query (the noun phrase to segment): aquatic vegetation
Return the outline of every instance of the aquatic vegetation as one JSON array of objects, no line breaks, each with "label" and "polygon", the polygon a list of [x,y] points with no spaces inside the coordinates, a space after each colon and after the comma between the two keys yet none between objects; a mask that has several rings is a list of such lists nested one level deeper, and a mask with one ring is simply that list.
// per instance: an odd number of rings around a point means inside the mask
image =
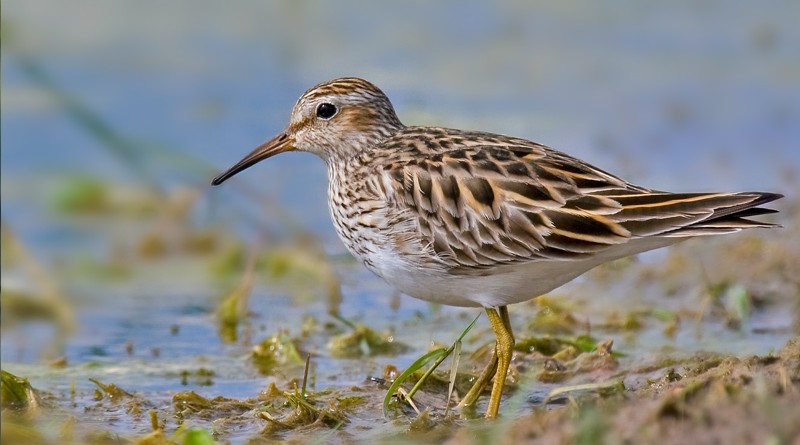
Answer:
[{"label": "aquatic vegetation", "polygon": [[303,360],[294,341],[286,331],[280,331],[275,334],[267,338],[254,346],[250,354],[251,361],[260,372],[265,375],[272,375],[280,370],[289,368],[293,366],[302,364]]},{"label": "aquatic vegetation", "polygon": [[101,400],[105,398],[116,403],[128,398],[134,397],[132,394],[119,387],[115,384],[105,384],[96,379],[90,378],[89,380],[96,385],[98,389],[95,394],[95,400]]},{"label": "aquatic vegetation", "polygon": [[75,316],[72,306],[61,289],[60,284],[54,274],[41,264],[7,225],[3,223],[0,227],[2,234],[2,270],[3,284],[0,293],[0,319],[3,329],[32,320],[43,320],[53,324],[57,331],[43,355],[52,357],[61,357],[63,351],[63,342],[75,327]]},{"label": "aquatic vegetation", "polygon": [[259,261],[261,270],[274,281],[290,285],[292,292],[296,299],[303,301],[313,300],[316,293],[322,293],[332,311],[338,310],[338,305],[341,300],[341,285],[337,274],[331,263],[318,248],[314,246],[314,241],[303,237],[294,239],[294,243],[284,247],[277,246],[265,253]]},{"label": "aquatic vegetation", "polygon": [[[388,390],[383,402],[383,408],[384,416],[387,416],[388,411],[393,398],[400,394],[402,397],[397,400],[403,400],[411,406],[419,415],[420,413],[413,403],[413,396],[446,358],[452,354],[453,358],[449,379],[449,385],[447,393],[446,410],[449,410],[451,398],[456,380],[463,338],[466,336],[475,324],[479,317],[477,315],[470,324],[463,330],[461,334],[452,345],[448,348],[443,347],[432,350],[416,360],[407,368],[395,378]],[[398,393],[403,383],[429,363],[432,365],[417,379],[417,381],[411,390],[406,393]]]},{"label": "aquatic vegetation", "polygon": [[570,304],[568,298],[556,298],[550,295],[544,295],[531,300],[539,309],[535,316],[529,323],[530,328],[534,329],[539,332],[543,332],[553,334],[564,334],[569,335],[580,329],[582,325],[574,315],[568,306]]},{"label": "aquatic vegetation", "polygon": [[393,356],[404,352],[408,350],[408,346],[396,340],[395,335],[387,333],[380,333],[364,325],[357,325],[351,331],[332,337],[328,343],[327,347],[333,357],[344,358],[355,358],[364,356],[385,355]]},{"label": "aquatic vegetation", "polygon": [[41,405],[39,398],[27,379],[16,376],[4,370],[0,370],[0,405],[5,409],[11,409],[21,411],[36,411]]},{"label": "aquatic vegetation", "polygon": [[230,342],[236,341],[238,337],[238,327],[240,323],[248,314],[247,302],[252,289],[255,276],[255,267],[259,249],[254,247],[245,266],[245,271],[240,282],[237,285],[235,289],[228,294],[218,306],[216,312],[219,325],[219,333],[223,341]]}]

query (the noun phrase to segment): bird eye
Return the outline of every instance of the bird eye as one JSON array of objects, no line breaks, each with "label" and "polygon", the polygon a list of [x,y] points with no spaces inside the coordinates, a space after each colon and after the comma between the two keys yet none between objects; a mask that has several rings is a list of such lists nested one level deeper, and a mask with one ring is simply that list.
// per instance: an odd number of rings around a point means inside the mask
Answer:
[{"label": "bird eye", "polygon": [[332,104],[328,103],[322,103],[317,107],[316,114],[320,118],[325,119],[329,119],[335,115],[337,111],[337,107]]}]

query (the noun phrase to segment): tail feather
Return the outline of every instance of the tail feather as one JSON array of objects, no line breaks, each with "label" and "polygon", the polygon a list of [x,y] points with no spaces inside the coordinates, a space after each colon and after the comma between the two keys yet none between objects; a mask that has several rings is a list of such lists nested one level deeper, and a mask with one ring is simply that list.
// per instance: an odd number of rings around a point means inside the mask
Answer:
[{"label": "tail feather", "polygon": [[741,218],[770,214],[778,213],[778,210],[772,209],[756,207],[758,208],[754,208],[746,209],[736,213],[736,217]]},{"label": "tail feather", "polygon": [[733,193],[691,193],[675,194],[657,192],[641,195],[611,196],[623,205],[623,209],[613,217],[635,236],[689,237],[694,236],[723,234],[737,232],[743,229],[759,227],[767,228],[779,225],[750,220],[746,218],[777,212],[759,206],[784,197],[775,193],[755,192]]},{"label": "tail feather", "polygon": [[701,224],[693,225],[670,232],[665,233],[660,236],[669,237],[682,237],[695,236],[716,235],[734,233],[744,229],[755,228],[770,228],[781,227],[777,224],[767,223],[741,218],[725,218],[727,219],[708,221]]}]

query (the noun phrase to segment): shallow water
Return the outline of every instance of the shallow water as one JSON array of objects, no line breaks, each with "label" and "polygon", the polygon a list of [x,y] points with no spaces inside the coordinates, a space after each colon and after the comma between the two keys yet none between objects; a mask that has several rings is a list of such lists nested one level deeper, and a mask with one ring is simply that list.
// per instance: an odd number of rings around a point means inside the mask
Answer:
[{"label": "shallow water", "polygon": [[[55,347],[68,364],[61,368],[46,365],[54,337],[62,336],[50,321],[4,321],[0,357],[4,369],[29,378],[35,387],[53,394],[62,411],[78,416],[78,423],[127,435],[149,432],[149,421],[115,413],[113,425],[105,424],[111,410],[80,414],[83,406],[94,406],[92,378],[119,385],[165,410],[174,392],[192,390],[207,397],[254,398],[274,380],[283,388],[303,370],[290,366],[282,376],[262,376],[246,357],[253,344],[283,329],[299,337],[303,320],[313,318],[320,327],[301,341],[302,350],[313,354],[314,389],[375,385],[365,379],[382,375],[385,365],[407,366],[434,343],[450,344],[478,312],[435,306],[403,296],[398,303],[388,286],[348,259],[327,218],[324,166],[310,155],[286,154],[259,165],[222,187],[210,189],[208,180],[267,138],[280,131],[296,98],[312,84],[340,75],[360,75],[384,88],[405,123],[486,130],[530,138],[563,150],[652,188],[679,190],[773,190],[789,195],[781,204],[786,232],[753,234],[766,240],[762,250],[797,245],[797,178],[800,161],[800,61],[796,56],[797,2],[674,2],[657,6],[625,1],[603,6],[590,2],[557,5],[507,1],[491,6],[474,3],[416,3],[393,11],[361,3],[291,2],[275,4],[241,1],[234,7],[214,2],[138,2],[115,6],[102,2],[8,1],[3,3],[2,92],[2,219],[58,285],[75,314],[75,330]],[[754,276],[747,255],[730,262],[735,236],[726,241],[686,244],[675,251],[689,266],[651,280],[643,278],[668,266],[672,253],[649,253],[630,269],[604,277],[593,273],[555,292],[586,327],[598,339],[613,339],[623,368],[702,351],[739,355],[763,354],[777,349],[796,333],[797,310],[790,287],[792,273]],[[215,276],[211,271],[227,245],[262,242],[266,251],[299,243],[297,231],[323,246],[342,281],[343,301],[338,307],[344,318],[393,335],[411,349],[395,357],[333,358],[327,346],[330,337],[349,328],[330,317],[323,284],[258,278],[247,303],[250,312],[233,344],[221,340],[214,311],[242,271]],[[113,208],[77,214],[57,210],[60,195],[78,177],[92,177],[108,187]],[[165,227],[164,238],[175,239],[185,232],[215,230],[219,249],[197,253],[179,245],[153,260],[137,253],[144,237]],[[752,292],[752,308],[739,329],[731,327],[722,303],[709,302],[703,287],[732,279]],[[656,308],[681,316],[671,336],[656,316],[647,315],[641,330],[591,328],[618,314]],[[383,423],[380,409],[359,411],[347,429],[358,440],[404,430],[404,426]],[[511,309],[519,336],[541,335],[530,322],[542,308],[527,303]],[[38,292],[38,281],[4,264],[2,288]],[[186,187],[199,194],[176,223],[162,209]],[[469,352],[492,339],[482,319],[464,343]],[[540,401],[555,384],[523,383],[526,400]],[[182,370],[214,369],[211,386],[191,379],[181,384]],[[255,434],[262,425],[255,422],[223,438],[239,442]],[[206,429],[208,420],[190,419]],[[782,256],[769,258],[779,268]]]}]

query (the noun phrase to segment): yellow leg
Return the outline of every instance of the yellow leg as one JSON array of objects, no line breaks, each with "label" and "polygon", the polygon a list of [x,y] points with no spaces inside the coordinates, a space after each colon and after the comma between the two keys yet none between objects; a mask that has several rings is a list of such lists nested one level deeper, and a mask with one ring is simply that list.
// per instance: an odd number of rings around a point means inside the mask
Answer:
[{"label": "yellow leg", "polygon": [[489,403],[485,416],[488,419],[492,419],[497,416],[507,373],[509,368],[515,342],[509,319],[507,306],[499,306],[499,311],[492,308],[487,308],[486,311],[491,325],[496,337],[496,344],[495,355],[497,359],[497,369],[495,375]]},{"label": "yellow leg", "polygon": [[[514,335],[511,330],[511,323],[508,317],[508,306],[499,306],[499,312],[493,309],[486,309],[493,330],[497,339],[492,357],[484,370],[458,405],[459,409],[473,406],[483,392],[486,385],[494,376],[495,382],[492,388],[492,395],[489,403],[489,407],[486,411],[486,417],[491,419],[497,416],[497,412],[500,406],[500,397],[502,393],[508,368],[511,363],[511,357],[514,347]],[[505,357],[502,374],[498,366],[501,355]],[[501,382],[498,389],[498,380]]]}]

